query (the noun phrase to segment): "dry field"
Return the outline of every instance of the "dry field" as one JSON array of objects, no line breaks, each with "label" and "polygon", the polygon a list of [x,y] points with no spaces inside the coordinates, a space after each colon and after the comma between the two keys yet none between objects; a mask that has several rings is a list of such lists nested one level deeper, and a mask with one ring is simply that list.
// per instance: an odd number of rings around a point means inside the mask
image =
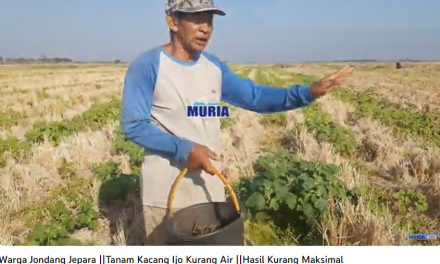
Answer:
[{"label": "dry field", "polygon": [[[231,107],[231,118],[222,120],[223,160],[244,204],[254,213],[247,223],[247,244],[260,245],[306,244],[331,245],[438,245],[439,241],[415,243],[406,239],[409,233],[437,233],[440,228],[440,118],[440,78],[440,64],[404,64],[405,69],[395,70],[392,64],[354,64],[356,71],[344,87],[304,109],[269,115],[262,115]],[[140,165],[142,161],[142,151],[123,137],[119,125],[121,91],[126,65],[2,65],[0,69],[0,216],[0,245],[132,245],[139,244],[140,224],[137,220],[141,210],[138,191]],[[237,73],[263,84],[273,84],[281,87],[298,82],[309,83],[338,69],[341,65],[335,64],[297,64],[282,68],[276,65],[231,65]]]}]

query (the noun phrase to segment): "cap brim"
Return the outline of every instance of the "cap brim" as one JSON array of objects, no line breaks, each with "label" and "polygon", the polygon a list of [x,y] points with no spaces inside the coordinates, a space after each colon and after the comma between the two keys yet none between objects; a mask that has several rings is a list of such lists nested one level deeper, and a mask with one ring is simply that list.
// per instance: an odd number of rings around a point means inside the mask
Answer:
[{"label": "cap brim", "polygon": [[216,7],[207,7],[205,8],[185,8],[178,10],[181,12],[189,13],[204,12],[210,12],[216,15],[223,16],[227,15],[226,14],[224,11]]}]

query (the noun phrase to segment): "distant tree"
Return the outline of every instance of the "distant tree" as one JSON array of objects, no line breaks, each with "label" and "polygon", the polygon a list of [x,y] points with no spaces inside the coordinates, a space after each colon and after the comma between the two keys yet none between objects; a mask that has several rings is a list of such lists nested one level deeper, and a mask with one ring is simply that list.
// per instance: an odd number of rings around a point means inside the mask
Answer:
[{"label": "distant tree", "polygon": [[122,63],[121,62],[121,60],[117,59],[113,62],[116,64]]},{"label": "distant tree", "polygon": [[402,64],[400,62],[396,62],[396,69],[402,69]]},{"label": "distant tree", "polygon": [[15,60],[15,61],[19,63],[24,63],[28,60],[26,58],[20,57]]},{"label": "distant tree", "polygon": [[3,63],[3,59],[4,61],[3,57],[0,56],[0,63]]}]

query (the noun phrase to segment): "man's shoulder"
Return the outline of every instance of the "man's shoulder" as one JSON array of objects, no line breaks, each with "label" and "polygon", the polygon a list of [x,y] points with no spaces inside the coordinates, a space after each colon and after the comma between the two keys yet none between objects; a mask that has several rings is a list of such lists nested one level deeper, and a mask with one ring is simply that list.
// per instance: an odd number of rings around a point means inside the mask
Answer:
[{"label": "man's shoulder", "polygon": [[145,51],[141,53],[132,60],[129,64],[126,71],[126,76],[149,76],[155,79],[157,75],[159,64],[160,57],[161,47],[157,47],[150,50]]},{"label": "man's shoulder", "polygon": [[132,60],[130,64],[133,65],[140,65],[138,64],[145,65],[151,64],[156,66],[158,65],[161,51],[161,47],[156,47],[149,50],[143,52],[136,56],[134,60]]},{"label": "man's shoulder", "polygon": [[219,58],[213,54],[205,51],[203,51],[202,54],[205,58],[214,63],[217,64],[221,62]]}]

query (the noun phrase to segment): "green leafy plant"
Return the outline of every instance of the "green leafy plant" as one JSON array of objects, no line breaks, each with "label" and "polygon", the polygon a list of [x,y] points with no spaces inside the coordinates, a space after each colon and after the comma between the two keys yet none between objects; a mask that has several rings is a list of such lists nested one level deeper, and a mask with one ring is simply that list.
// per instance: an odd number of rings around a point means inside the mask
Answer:
[{"label": "green leafy plant", "polygon": [[129,140],[125,136],[123,132],[121,127],[119,127],[116,132],[116,136],[113,143],[112,153],[116,155],[125,154],[129,156],[129,161],[132,172],[134,174],[140,175],[140,169],[142,165],[143,159],[143,154],[144,150],[140,146]]},{"label": "green leafy plant", "polygon": [[320,163],[314,163],[302,160],[282,149],[278,149],[272,153],[258,159],[255,166],[258,175],[252,179],[248,178],[241,179],[236,186],[241,200],[249,211],[252,218],[258,218],[272,221],[279,227],[283,229],[292,228],[298,233],[307,237],[314,227],[316,222],[327,210],[328,205],[342,199],[347,199],[351,195],[337,177],[340,169],[337,166]]},{"label": "green leafy plant", "polygon": [[4,167],[6,164],[6,160],[7,158],[6,153],[8,153],[11,158],[15,160],[19,160],[21,157],[25,156],[25,153],[30,150],[31,146],[29,142],[21,141],[18,139],[14,137],[10,137],[7,139],[0,139],[0,167]]},{"label": "green leafy plant", "polygon": [[11,127],[19,125],[23,120],[26,116],[26,114],[11,110],[2,110],[4,111],[0,111],[0,128],[8,130],[10,130]]},{"label": "green leafy plant", "polygon": [[384,190],[379,188],[374,188],[366,186],[359,186],[352,190],[356,195],[358,197],[362,197],[366,202],[368,208],[373,214],[381,216],[389,215],[389,210],[388,210],[390,203],[390,196],[389,191]]},{"label": "green leafy plant", "polygon": [[306,119],[304,124],[306,128],[310,131],[314,133],[315,137],[318,142],[327,142],[332,144],[335,149],[339,153],[344,156],[349,156],[356,152],[358,145],[353,131],[332,122],[331,117],[328,113],[324,112],[321,108],[319,102],[316,102],[311,105],[303,109],[304,114],[306,115]]},{"label": "green leafy plant", "polygon": [[120,107],[121,103],[119,99],[113,99],[112,101],[94,105],[89,109],[80,115],[75,116],[71,120],[55,121],[48,122],[42,121],[35,123],[32,130],[28,131],[25,136],[27,141],[33,143],[43,142],[46,138],[56,146],[60,144],[63,139],[74,134],[82,131],[86,127],[90,128],[93,131],[100,129],[107,124],[109,120],[115,120],[120,114]]},{"label": "green leafy plant", "polygon": [[94,166],[92,170],[96,178],[97,178],[103,182],[99,191],[99,200],[105,203],[109,203],[110,201],[119,200],[125,199],[130,194],[140,189],[140,177],[135,175],[120,174],[119,169],[120,164],[113,162],[108,163],[98,164]]},{"label": "green leafy plant", "polygon": [[37,245],[44,246],[71,245],[85,245],[80,241],[70,238],[70,235],[75,231],[84,228],[88,228],[92,230],[96,229],[98,225],[99,212],[93,209],[93,201],[90,199],[78,199],[80,200],[71,199],[67,202],[73,203],[72,207],[67,206],[65,202],[58,201],[50,212],[51,219],[46,222],[39,223],[34,229],[26,238],[24,241],[18,243],[17,245],[28,245],[33,246]]},{"label": "green leafy plant", "polygon": [[402,190],[397,192],[393,194],[393,197],[397,203],[397,207],[400,212],[403,213],[414,211],[416,211],[422,213],[427,211],[428,209],[428,204],[426,195],[421,192],[421,191],[413,189],[405,189],[407,190]]}]

